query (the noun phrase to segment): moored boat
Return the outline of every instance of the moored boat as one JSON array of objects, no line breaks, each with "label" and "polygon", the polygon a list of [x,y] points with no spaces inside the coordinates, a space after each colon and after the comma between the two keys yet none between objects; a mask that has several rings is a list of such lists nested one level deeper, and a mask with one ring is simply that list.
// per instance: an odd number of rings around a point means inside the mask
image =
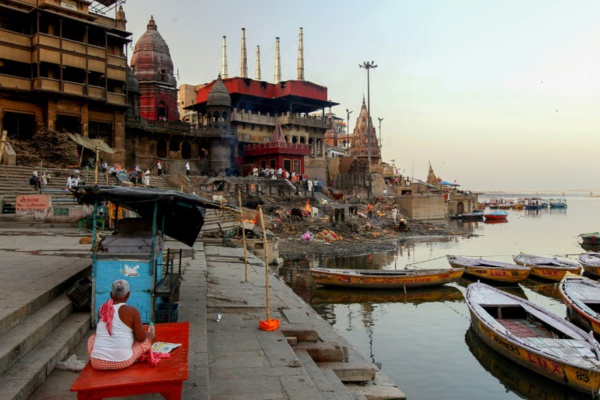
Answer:
[{"label": "moored boat", "polygon": [[559,260],[555,258],[550,258],[527,254],[522,253],[513,257],[516,264],[531,268],[531,276],[552,281],[561,281],[565,275],[565,274],[570,273],[579,275],[581,272],[581,268],[578,264],[570,262]]},{"label": "moored boat", "polygon": [[508,213],[504,211],[493,211],[495,212],[491,212],[484,214],[484,217],[486,221],[495,221],[506,220],[508,215]]},{"label": "moored boat", "polygon": [[590,252],[579,255],[579,261],[583,268],[585,272],[591,275],[596,278],[600,278],[600,253],[596,252]]},{"label": "moored boat", "polygon": [[549,207],[552,208],[558,208],[562,209],[567,208],[567,199],[565,198],[551,198],[549,201]]},{"label": "moored boat", "polygon": [[496,351],[513,361],[537,373],[582,392],[597,396],[600,388],[600,345],[593,337],[566,320],[528,301],[504,292],[483,283],[477,282],[467,287],[466,302],[470,312],[472,329],[484,342]]},{"label": "moored boat", "polygon": [[479,258],[470,258],[458,256],[446,255],[451,266],[455,268],[464,268],[464,273],[477,278],[503,283],[515,283],[526,279],[531,272],[530,268],[509,263],[486,260]]},{"label": "moored boat", "polygon": [[581,276],[571,274],[567,274],[560,283],[559,290],[561,296],[567,307],[567,316],[570,321],[582,327],[588,331],[592,330],[596,335],[600,336],[600,282]]},{"label": "moored boat", "polygon": [[464,271],[463,269],[415,269],[393,270],[367,270],[339,269],[311,268],[309,271],[315,283],[328,286],[333,286],[364,289],[404,289],[434,286],[437,286],[456,281],[461,277]]},{"label": "moored boat", "polygon": [[466,213],[451,215],[450,218],[456,220],[479,221],[483,220],[484,216],[484,215],[483,211],[473,211],[475,212]]}]

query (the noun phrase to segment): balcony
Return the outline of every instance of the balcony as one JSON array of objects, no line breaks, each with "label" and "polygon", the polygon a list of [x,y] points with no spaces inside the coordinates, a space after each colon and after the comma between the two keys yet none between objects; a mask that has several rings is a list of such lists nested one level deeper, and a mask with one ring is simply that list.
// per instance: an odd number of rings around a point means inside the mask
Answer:
[{"label": "balcony", "polygon": [[69,94],[84,96],[84,85],[82,84],[71,82],[64,82],[63,80],[63,92]]},{"label": "balcony", "polygon": [[123,105],[123,106],[127,105],[127,100],[125,95],[124,94],[112,93],[108,93],[107,95],[107,99],[108,103],[110,103],[118,105]]},{"label": "balcony", "polygon": [[328,129],[328,121],[320,117],[305,116],[301,116],[293,114],[287,114],[279,117],[279,121],[281,125],[293,125],[311,127],[315,128]]},{"label": "balcony", "polygon": [[112,55],[109,54],[107,57],[107,61],[109,66],[113,66],[122,68],[126,68],[127,66],[127,62],[125,57],[118,56]]},{"label": "balcony", "polygon": [[295,144],[284,142],[271,142],[267,143],[248,144],[244,146],[244,156],[252,157],[253,156],[259,156],[273,154],[285,154],[307,156],[310,152],[309,146],[304,144]]},{"label": "balcony", "polygon": [[58,37],[52,36],[45,34],[42,33],[34,35],[32,42],[33,45],[37,45],[42,46],[58,49],[60,48],[60,40]]},{"label": "balcony", "polygon": [[58,80],[47,78],[38,78],[33,80],[33,90],[37,90],[60,91],[60,81]]},{"label": "balcony", "polygon": [[0,74],[0,89],[8,89],[6,88],[14,89],[30,91],[31,89],[31,80],[29,79]]},{"label": "balcony", "polygon": [[81,54],[86,54],[86,47],[87,47],[84,43],[70,40],[67,39],[63,39],[63,50],[75,52]]},{"label": "balcony", "polygon": [[278,123],[282,125],[292,125],[315,128],[328,129],[328,121],[320,117],[306,116],[302,116],[295,114],[288,113],[288,114],[276,116],[264,115],[248,112],[241,110],[234,109],[231,116],[231,121],[263,125],[267,125],[274,126]]},{"label": "balcony", "polygon": [[30,36],[25,35],[6,30],[0,29],[0,42],[9,43],[14,45],[21,46],[29,48],[31,45],[31,40]]},{"label": "balcony", "polygon": [[105,89],[101,87],[92,86],[88,86],[88,96],[92,98],[99,99],[105,99]]}]

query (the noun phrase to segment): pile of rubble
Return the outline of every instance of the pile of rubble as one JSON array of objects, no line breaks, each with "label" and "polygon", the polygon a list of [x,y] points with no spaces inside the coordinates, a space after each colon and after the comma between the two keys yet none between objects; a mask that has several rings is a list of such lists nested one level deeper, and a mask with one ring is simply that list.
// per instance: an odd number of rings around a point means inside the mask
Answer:
[{"label": "pile of rubble", "polygon": [[21,165],[38,165],[42,162],[45,167],[56,168],[65,168],[79,165],[78,147],[76,143],[69,138],[66,134],[42,128],[29,140],[20,140],[18,139],[10,140],[18,156],[18,163]]}]

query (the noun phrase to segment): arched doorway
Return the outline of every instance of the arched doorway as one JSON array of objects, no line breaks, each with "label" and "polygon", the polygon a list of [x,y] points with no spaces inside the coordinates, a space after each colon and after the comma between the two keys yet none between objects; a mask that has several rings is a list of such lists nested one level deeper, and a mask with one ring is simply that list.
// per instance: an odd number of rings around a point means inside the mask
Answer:
[{"label": "arched doorway", "polygon": [[156,151],[157,157],[163,158],[167,157],[167,143],[165,139],[161,138],[159,138],[157,144]]},{"label": "arched doorway", "polygon": [[457,205],[457,214],[463,214],[464,212],[464,204],[462,202],[458,202]]},{"label": "arched doorway", "polygon": [[188,141],[183,141],[181,148],[182,159],[190,159],[191,157],[191,146]]}]

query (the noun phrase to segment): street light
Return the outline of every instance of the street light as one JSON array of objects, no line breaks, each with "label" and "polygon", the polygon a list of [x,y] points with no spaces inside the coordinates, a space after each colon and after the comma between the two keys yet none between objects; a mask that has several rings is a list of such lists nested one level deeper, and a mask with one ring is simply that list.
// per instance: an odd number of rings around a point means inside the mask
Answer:
[{"label": "street light", "polygon": [[350,110],[346,109],[347,115],[347,128],[346,133],[348,141],[346,144],[347,145],[349,144],[349,140],[350,128],[349,121],[350,115],[353,111],[354,110]]},{"label": "street light", "polygon": [[384,118],[378,118],[379,124],[379,140],[380,156],[382,159],[382,153],[381,155],[382,147],[382,141],[381,126],[381,122],[382,122]]},{"label": "street light", "polygon": [[367,70],[367,110],[368,118],[367,123],[368,145],[368,153],[369,175],[369,197],[372,193],[371,165],[371,130],[370,105],[370,69],[374,69],[378,66],[372,61],[370,62],[366,61],[359,65],[359,67]]}]

